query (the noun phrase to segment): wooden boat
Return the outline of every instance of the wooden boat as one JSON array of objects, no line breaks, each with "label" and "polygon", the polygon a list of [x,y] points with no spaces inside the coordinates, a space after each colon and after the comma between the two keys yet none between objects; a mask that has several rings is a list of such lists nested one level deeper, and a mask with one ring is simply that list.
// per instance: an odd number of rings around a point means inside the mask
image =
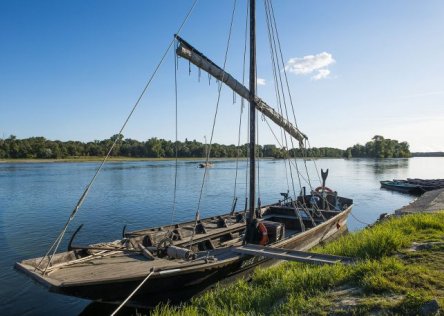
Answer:
[{"label": "wooden boat", "polygon": [[[327,173],[322,173],[322,186],[307,193],[304,186],[299,196],[280,193],[283,197],[275,203],[266,206],[256,205],[255,117],[258,110],[296,140],[302,149],[308,138],[286,118],[268,105],[256,95],[255,20],[255,0],[250,0],[250,79],[249,89],[178,36],[176,53],[231,88],[239,95],[250,103],[249,146],[249,193],[248,204],[243,211],[235,211],[235,203],[231,211],[219,216],[201,219],[198,211],[193,221],[123,233],[122,240],[88,245],[75,245],[73,240],[80,228],[76,231],[70,241],[68,251],[56,253],[64,232],[88,193],[88,186],[70,216],[59,237],[45,256],[21,261],[15,267],[53,292],[104,302],[121,302],[126,298],[131,298],[130,303],[143,305],[149,298],[160,293],[171,293],[196,286],[206,286],[220,280],[227,280],[247,273],[259,265],[272,264],[274,258],[263,255],[252,255],[239,253],[239,247],[257,244],[277,249],[307,250],[321,242],[345,230],[347,218],[354,202],[325,187]],[[135,289],[134,295],[128,296]]]},{"label": "wooden boat", "polygon": [[407,180],[394,179],[391,181],[380,181],[382,188],[410,194],[420,195],[428,191],[444,188],[444,179],[417,179],[407,178]]},{"label": "wooden boat", "polygon": [[411,184],[405,181],[396,180],[390,181],[385,180],[387,181],[380,181],[381,187],[385,189],[391,190],[404,193],[412,194],[416,194],[418,195],[424,193],[424,189],[423,191],[418,185]]},{"label": "wooden boat", "polygon": [[214,163],[210,162],[209,159],[209,154],[207,142],[206,136],[204,136],[205,142],[205,157],[203,157],[207,160],[203,162],[198,164],[198,167],[201,168],[212,168],[214,165]]},{"label": "wooden boat", "polygon": [[[16,264],[17,268],[48,288],[52,292],[105,302],[122,302],[150,272],[154,272],[147,283],[132,299],[132,305],[142,305],[150,296],[162,293],[172,293],[202,283],[209,285],[217,281],[235,277],[249,272],[258,265],[271,264],[273,260],[265,257],[236,254],[233,249],[244,244],[246,227],[245,215],[250,214],[235,213],[202,219],[194,230],[194,222],[188,222],[170,226],[158,227],[125,233],[121,240],[112,242],[85,246],[70,245],[72,250],[54,255],[51,266],[46,270],[37,267],[42,258],[29,259]],[[321,198],[317,199],[318,205],[309,204],[317,195],[309,195],[299,198],[297,204],[307,206],[294,208],[294,202],[289,200],[260,208],[260,220],[267,228],[269,239],[268,246],[287,249],[306,250],[342,231],[346,228],[346,220],[352,208],[352,200],[329,193],[326,198],[330,205],[337,205],[333,210],[320,210]],[[151,252],[153,259],[144,255],[143,248]],[[45,267],[46,257],[40,266]],[[309,214],[317,214],[310,218]]]},{"label": "wooden boat", "polygon": [[209,162],[202,162],[204,163],[199,163],[198,167],[201,168],[211,168],[215,165],[213,163]]},{"label": "wooden boat", "polygon": [[411,178],[406,178],[408,179],[406,181],[410,184],[416,185],[420,187],[421,189],[425,191],[429,191],[444,188],[444,179],[425,179]]}]

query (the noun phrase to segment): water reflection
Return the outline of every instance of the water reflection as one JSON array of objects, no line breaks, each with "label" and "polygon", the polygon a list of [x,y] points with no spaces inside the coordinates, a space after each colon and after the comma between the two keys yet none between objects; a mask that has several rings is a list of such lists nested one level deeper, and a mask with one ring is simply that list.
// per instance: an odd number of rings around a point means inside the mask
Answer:
[{"label": "water reflection", "polygon": [[[87,305],[85,309],[78,315],[80,316],[86,316],[107,315],[111,315],[119,305],[117,305],[102,303],[94,302],[88,305]],[[126,315],[127,316],[134,316],[149,315],[151,310],[148,309],[128,307],[123,307],[118,314],[120,316]]]},{"label": "water reflection", "polygon": [[[154,308],[160,304],[167,304],[171,306],[179,306],[188,301],[193,297],[202,294],[210,289],[214,288],[215,284],[211,280],[197,285],[184,289],[166,293],[153,294],[148,297],[144,303],[144,306],[125,306],[119,311],[118,315],[128,315],[126,316],[135,315],[149,315]],[[111,304],[95,302],[92,302],[83,309],[79,315],[85,316],[106,315],[110,315],[118,308],[118,304]]]},{"label": "water reflection", "polygon": [[409,165],[409,159],[405,158],[403,159],[375,159],[374,161],[370,161],[368,164],[369,168],[371,168],[375,174],[384,174],[388,171],[396,169],[398,171],[401,169],[408,169]]}]

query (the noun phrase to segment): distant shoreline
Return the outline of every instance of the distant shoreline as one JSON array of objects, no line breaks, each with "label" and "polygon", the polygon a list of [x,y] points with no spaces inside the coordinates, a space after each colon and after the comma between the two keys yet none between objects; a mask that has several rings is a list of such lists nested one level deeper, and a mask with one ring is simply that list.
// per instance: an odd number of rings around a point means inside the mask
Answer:
[{"label": "distant shoreline", "polygon": [[[24,159],[20,158],[14,159],[0,159],[0,164],[3,163],[57,163],[96,162],[100,162],[105,158],[101,157],[96,157],[86,156],[84,157],[77,157],[53,159],[46,159],[32,158]],[[106,160],[109,162],[126,162],[149,161],[175,161],[176,158],[154,158],[140,157],[136,158],[128,157],[111,157]],[[333,159],[376,159],[380,160],[401,159],[410,159],[408,158],[372,158],[354,157],[350,158],[336,157],[313,157],[306,160]],[[205,161],[205,158],[191,157],[181,157],[176,159],[180,161],[193,161],[198,162]],[[214,162],[221,161],[233,161],[237,158],[223,157],[218,158],[210,158],[210,161]],[[416,156],[416,155],[409,158],[429,158],[444,157],[442,156]],[[261,157],[260,160],[283,160],[283,159],[271,157]],[[245,160],[245,157],[240,157],[239,160]],[[297,159],[302,159],[301,157],[297,157]]]},{"label": "distant shoreline", "polygon": [[[75,158],[71,158],[49,159],[37,159],[33,158],[25,159],[0,159],[0,163],[64,163],[87,162],[99,162],[103,161],[104,157],[77,157]],[[176,158],[141,158],[121,157],[111,157],[106,160],[109,162],[126,162],[149,161],[175,161]],[[188,160],[199,162],[205,160],[205,158],[194,158],[196,157],[182,158],[177,158],[179,161]],[[210,161],[221,160],[234,160],[237,158],[214,158]]]}]

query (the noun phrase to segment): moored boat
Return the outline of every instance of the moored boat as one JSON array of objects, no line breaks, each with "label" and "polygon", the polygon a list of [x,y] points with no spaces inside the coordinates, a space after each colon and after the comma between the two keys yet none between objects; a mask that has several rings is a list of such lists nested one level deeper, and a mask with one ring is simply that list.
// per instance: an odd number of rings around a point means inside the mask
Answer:
[{"label": "moored boat", "polygon": [[[193,64],[233,90],[238,95],[250,103],[248,169],[249,173],[248,194],[244,210],[236,211],[236,198],[230,211],[221,215],[201,219],[199,205],[194,220],[186,222],[128,232],[124,231],[120,240],[96,244],[76,245],[74,239],[81,227],[73,234],[67,251],[56,253],[69,224],[84,201],[95,178],[108,156],[104,160],[77,203],[62,231],[44,257],[22,260],[14,266],[53,292],[105,302],[121,302],[128,298],[134,304],[144,304],[148,297],[162,293],[170,293],[200,285],[210,285],[217,281],[230,279],[247,273],[259,265],[271,264],[275,260],[264,255],[239,254],[239,248],[246,245],[257,245],[286,250],[306,250],[345,230],[348,217],[354,200],[339,196],[336,191],[326,188],[325,183],[328,173],[322,171],[322,185],[314,190],[309,180],[309,194],[301,184],[298,195],[292,182],[293,194],[281,193],[283,198],[271,204],[262,207],[259,196],[256,203],[256,113],[260,112],[281,128],[282,133],[286,133],[295,139],[301,150],[306,150],[307,138],[283,113],[274,109],[256,95],[256,75],[255,0],[250,0],[250,80],[248,88],[225,71],[225,66],[221,68],[176,34],[176,54]],[[289,170],[298,165],[294,157],[287,157]],[[210,155],[211,145],[210,141],[206,162]],[[203,187],[206,173],[204,169]],[[269,15],[272,9],[268,5]]]},{"label": "moored boat", "polygon": [[384,181],[380,181],[382,188],[410,194],[420,195],[428,191],[444,188],[444,179],[417,179],[407,178],[406,180],[394,179],[392,181],[388,180]]},{"label": "moored boat", "polygon": [[385,189],[396,191],[404,193],[413,194],[419,195],[425,192],[420,186],[408,183],[407,181],[394,180],[392,181],[380,181],[381,187]]},{"label": "moored boat", "polygon": [[[132,299],[131,305],[144,305],[148,296],[171,293],[201,284],[210,285],[217,281],[229,279],[249,272],[257,266],[272,263],[272,259],[264,257],[238,254],[232,250],[245,243],[246,221],[245,213],[234,212],[219,216],[201,219],[196,227],[193,221],[170,226],[156,227],[124,233],[124,238],[118,241],[82,246],[70,244],[71,250],[55,255],[49,268],[45,269],[48,258],[38,258],[26,260],[16,264],[16,268],[46,287],[52,292],[105,302],[121,302],[148,274],[152,273],[150,279]],[[296,201],[287,200],[261,208],[258,213],[260,217],[258,222],[266,226],[268,237],[267,246],[286,249],[307,250],[337,234],[343,232],[346,227],[347,218],[352,208],[352,200],[328,193],[325,197],[332,210],[321,210],[322,196],[314,194],[301,197]],[[261,241],[260,236],[251,242],[259,245]],[[295,208],[295,202],[301,207]]]}]

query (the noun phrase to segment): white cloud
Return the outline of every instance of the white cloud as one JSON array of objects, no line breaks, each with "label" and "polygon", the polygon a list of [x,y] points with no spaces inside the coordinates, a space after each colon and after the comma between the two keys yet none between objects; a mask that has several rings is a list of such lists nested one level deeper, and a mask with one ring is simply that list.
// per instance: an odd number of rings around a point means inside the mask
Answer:
[{"label": "white cloud", "polygon": [[314,80],[318,80],[326,78],[332,73],[327,68],[331,65],[335,63],[335,61],[330,53],[323,52],[316,55],[308,55],[301,58],[296,57],[289,59],[285,67],[285,70],[298,75],[313,75],[310,77]]},{"label": "white cloud", "polygon": [[313,76],[312,77],[313,80],[318,80],[323,79],[328,77],[331,72],[329,71],[331,70],[325,69],[319,69],[317,74]]},{"label": "white cloud", "polygon": [[259,78],[258,76],[257,81],[257,85],[261,85],[262,86],[266,85],[266,80],[262,78]]}]

